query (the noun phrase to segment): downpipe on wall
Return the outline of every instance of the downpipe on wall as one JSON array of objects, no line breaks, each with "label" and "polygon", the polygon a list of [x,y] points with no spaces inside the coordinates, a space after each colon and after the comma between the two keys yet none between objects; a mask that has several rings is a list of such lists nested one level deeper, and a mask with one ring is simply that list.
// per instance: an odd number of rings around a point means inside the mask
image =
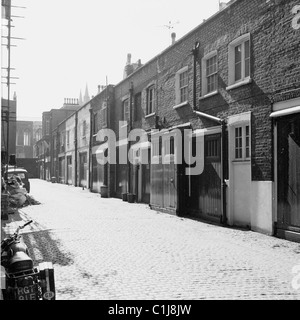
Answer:
[{"label": "downpipe on wall", "polygon": [[197,64],[199,57],[200,42],[197,41],[194,46],[192,50],[193,58],[194,56],[193,69],[193,111],[197,116],[205,118],[218,123],[221,127],[221,195],[222,211],[222,215],[220,221],[223,225],[227,225],[227,200],[226,202],[227,185],[225,180],[226,164],[226,128],[227,130],[226,120],[198,111],[196,107],[197,105],[197,89],[196,84],[197,68]]}]

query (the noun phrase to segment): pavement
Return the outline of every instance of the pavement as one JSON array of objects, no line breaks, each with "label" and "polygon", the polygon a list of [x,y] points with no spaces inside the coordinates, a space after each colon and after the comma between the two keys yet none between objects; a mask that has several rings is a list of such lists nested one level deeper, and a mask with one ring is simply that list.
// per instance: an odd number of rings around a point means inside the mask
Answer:
[{"label": "pavement", "polygon": [[128,203],[118,199],[110,198],[106,199],[86,189],[31,179],[31,195],[42,204],[25,207],[9,217],[9,221],[1,221],[2,229],[1,238],[14,231],[17,226],[30,219],[35,221],[22,231],[23,237],[36,264],[45,261],[52,261],[54,266],[57,300],[251,300],[298,300],[300,296],[300,244],[250,231],[219,226],[155,211],[144,204]]}]

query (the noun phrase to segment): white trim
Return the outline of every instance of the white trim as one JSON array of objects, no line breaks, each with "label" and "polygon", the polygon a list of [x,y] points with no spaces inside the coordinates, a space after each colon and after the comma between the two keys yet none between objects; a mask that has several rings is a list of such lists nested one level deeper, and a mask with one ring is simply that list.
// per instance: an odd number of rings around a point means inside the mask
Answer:
[{"label": "white trim", "polygon": [[300,113],[300,106],[295,106],[297,107],[293,107],[276,111],[270,114],[271,119],[272,118],[284,116],[296,113]]},{"label": "white trim", "polygon": [[178,109],[188,105],[190,103],[187,101],[185,101],[177,105],[173,106],[174,111],[176,109]]},{"label": "white trim", "polygon": [[156,115],[156,112],[153,112],[150,114],[145,115],[145,119],[149,118]]},{"label": "white trim", "polygon": [[219,92],[219,90],[216,90],[207,94],[205,94],[205,95],[200,97],[199,100],[203,100],[210,97],[218,94]]},{"label": "white trim", "polygon": [[215,126],[213,127],[201,129],[197,129],[193,132],[193,136],[197,136],[202,134],[203,132],[205,136],[206,135],[209,135],[221,133],[221,131],[222,131],[220,126]]},{"label": "white trim", "polygon": [[248,40],[250,40],[250,38],[251,34],[249,33],[244,34],[242,35],[230,42],[229,46],[233,46],[235,47],[240,44]]},{"label": "white trim", "polygon": [[252,83],[252,78],[250,77],[248,77],[243,80],[235,83],[226,87],[226,90],[231,90],[236,88],[247,84]]},{"label": "white trim", "polygon": [[273,112],[293,107],[300,106],[300,98],[295,98],[297,99],[292,99],[284,101],[281,101],[273,104]]},{"label": "white trim", "polygon": [[250,125],[251,117],[251,111],[248,112],[242,113],[241,114],[233,115],[228,117],[228,126],[235,126],[239,124],[242,124],[246,122],[249,122]]}]

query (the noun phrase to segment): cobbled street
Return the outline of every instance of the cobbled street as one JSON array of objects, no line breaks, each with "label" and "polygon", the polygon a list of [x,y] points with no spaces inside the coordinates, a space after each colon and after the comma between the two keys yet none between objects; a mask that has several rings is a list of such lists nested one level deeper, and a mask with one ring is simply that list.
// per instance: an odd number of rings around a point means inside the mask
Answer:
[{"label": "cobbled street", "polygon": [[31,218],[35,221],[21,232],[35,262],[50,261],[54,263],[57,300],[121,300],[167,300],[172,299],[177,300],[188,299],[192,300],[209,299],[300,299],[300,281],[295,270],[300,272],[300,245],[295,243],[254,232],[218,226],[154,211],[144,204],[131,204],[115,198],[106,199],[81,188],[33,179],[31,183],[31,195],[42,204],[23,208],[18,213],[9,215],[9,221],[2,221],[2,238],[7,233],[13,232],[18,225]]}]

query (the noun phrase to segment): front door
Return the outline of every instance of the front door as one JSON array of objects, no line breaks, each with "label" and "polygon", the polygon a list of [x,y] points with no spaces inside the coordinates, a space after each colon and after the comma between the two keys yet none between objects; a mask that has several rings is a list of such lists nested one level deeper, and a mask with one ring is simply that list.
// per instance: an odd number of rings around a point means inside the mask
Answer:
[{"label": "front door", "polygon": [[88,171],[87,164],[87,154],[85,151],[84,153],[80,153],[79,161],[80,165],[80,172],[79,170],[80,176],[80,186],[84,187],[88,187],[87,182],[87,169]]},{"label": "front door", "polygon": [[300,114],[283,117],[277,120],[277,201],[278,223],[278,227],[285,229],[291,229],[294,231],[300,231]]}]

